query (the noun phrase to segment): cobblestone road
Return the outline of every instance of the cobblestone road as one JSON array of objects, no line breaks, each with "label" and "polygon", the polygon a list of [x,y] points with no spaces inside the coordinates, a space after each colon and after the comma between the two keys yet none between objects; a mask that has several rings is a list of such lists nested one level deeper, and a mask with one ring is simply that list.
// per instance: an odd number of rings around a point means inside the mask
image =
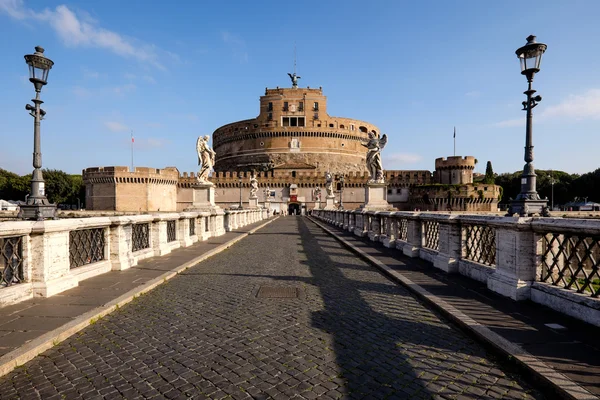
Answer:
[{"label": "cobblestone road", "polygon": [[[418,302],[403,288],[391,282],[345,249],[308,220],[300,217],[285,217],[276,221],[227,250],[132,302],[6,376],[0,379],[0,398],[82,399],[205,398],[262,399],[365,398],[369,399],[490,398],[541,398],[540,394],[514,376],[507,375],[482,348]],[[299,298],[258,298],[260,286],[301,288]]]}]

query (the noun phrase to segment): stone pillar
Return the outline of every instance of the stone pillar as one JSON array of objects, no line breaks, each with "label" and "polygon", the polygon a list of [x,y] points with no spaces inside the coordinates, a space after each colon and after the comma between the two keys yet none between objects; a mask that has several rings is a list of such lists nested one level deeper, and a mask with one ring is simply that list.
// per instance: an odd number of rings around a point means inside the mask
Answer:
[{"label": "stone pillar", "polygon": [[111,269],[119,271],[131,268],[134,264],[134,258],[132,254],[132,225],[128,218],[124,217],[111,217],[110,236],[110,251]]},{"label": "stone pillar", "polygon": [[404,244],[402,250],[404,255],[413,258],[419,257],[419,252],[422,245],[422,223],[417,213],[414,217],[409,217],[407,223],[407,243]]},{"label": "stone pillar", "polygon": [[365,204],[360,207],[364,210],[373,210],[380,211],[393,210],[393,208],[387,201],[387,183],[367,183],[365,186]]},{"label": "stone pillar", "polygon": [[[191,246],[193,242],[191,236],[189,235],[190,223],[191,222],[189,218],[182,218],[177,221],[177,237],[179,241],[181,247],[186,247]],[[184,217],[188,217],[190,215],[186,213],[184,214],[180,214]]]},{"label": "stone pillar", "polygon": [[391,212],[385,214],[389,214],[386,219],[386,237],[382,241],[383,245],[388,248],[396,248],[396,243],[397,233],[398,221],[395,217],[395,212]]},{"label": "stone pillar", "polygon": [[514,218],[506,217],[506,223],[496,227],[496,270],[487,280],[488,289],[517,301],[530,298],[531,286],[535,279],[536,267],[536,249],[535,236],[530,226],[531,218]]},{"label": "stone pillar", "polygon": [[38,221],[33,224],[33,231],[30,237],[31,256],[33,293],[34,297],[48,297],[72,288],[78,286],[78,278],[70,273],[69,246],[69,230],[53,231],[47,231],[50,224],[63,221]]},{"label": "stone pillar", "polygon": [[352,211],[348,213],[348,223],[347,230],[350,232],[354,232],[355,226],[355,212],[352,212]]},{"label": "stone pillar", "polygon": [[326,199],[326,204],[324,208],[326,210],[333,210],[336,208],[335,205],[335,198],[332,196],[327,196]]},{"label": "stone pillar", "polygon": [[171,248],[168,244],[167,239],[167,221],[161,220],[159,216],[152,224],[152,245],[154,252],[154,256],[160,256],[171,253]]},{"label": "stone pillar", "polygon": [[249,207],[250,209],[254,209],[258,208],[258,197],[250,197],[249,200]]},{"label": "stone pillar", "polygon": [[371,241],[379,241],[381,233],[381,221],[380,223],[381,215],[377,211],[372,213],[368,213],[367,221],[369,221],[367,234]]},{"label": "stone pillar", "polygon": [[439,248],[433,264],[437,268],[449,273],[454,273],[458,272],[458,261],[461,256],[461,244],[462,234],[460,226],[455,215],[448,216],[444,215],[436,218],[439,223]]},{"label": "stone pillar", "polygon": [[219,208],[217,209],[212,210],[214,217],[214,225],[213,229],[214,234],[212,235],[217,236],[223,235],[227,232],[225,232],[224,217],[224,211]]}]

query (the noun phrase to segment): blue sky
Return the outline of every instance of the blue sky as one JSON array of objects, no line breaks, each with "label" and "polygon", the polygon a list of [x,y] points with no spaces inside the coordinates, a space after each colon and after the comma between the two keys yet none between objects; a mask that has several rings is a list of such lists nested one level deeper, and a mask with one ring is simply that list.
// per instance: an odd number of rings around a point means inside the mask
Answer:
[{"label": "blue sky", "polygon": [[530,33],[549,46],[533,85],[544,99],[534,110],[535,168],[584,173],[599,168],[600,130],[600,57],[597,40],[600,35],[600,1],[546,1],[527,4],[521,1],[317,1],[299,2],[271,1],[50,1],[0,0],[0,51],[0,167],[23,175],[32,171],[33,122],[23,106],[35,95],[23,57],[40,44],[55,63],[42,94],[47,117],[42,123],[43,167],[77,173],[88,166],[131,165],[130,130],[135,136],[134,165],[161,168],[174,165],[181,171],[197,171],[195,147],[196,136],[209,134],[225,123],[256,117],[264,87],[291,86],[287,73],[293,71],[295,43],[300,86],[323,87],[330,115],[365,120],[378,126],[390,139],[383,153],[385,169],[434,169],[434,158],[453,155],[453,126],[457,131],[457,155],[473,155],[480,161],[476,171],[484,173],[486,160],[491,160],[496,173],[522,170],[525,135],[525,112],[520,110],[527,84],[514,52]]}]

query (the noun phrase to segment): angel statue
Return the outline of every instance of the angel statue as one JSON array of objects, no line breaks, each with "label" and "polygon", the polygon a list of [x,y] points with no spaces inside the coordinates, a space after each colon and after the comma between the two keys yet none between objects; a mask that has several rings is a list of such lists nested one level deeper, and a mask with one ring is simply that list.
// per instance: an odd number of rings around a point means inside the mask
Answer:
[{"label": "angel statue", "polygon": [[332,185],[333,178],[330,172],[328,170],[325,174],[326,182],[325,186],[326,192],[326,197],[330,197],[328,198],[334,197],[333,190],[333,183]]},{"label": "angel statue", "polygon": [[381,156],[380,152],[385,146],[387,142],[387,135],[385,134],[380,138],[378,133],[374,131],[368,133],[369,140],[360,144],[367,147],[366,165],[371,175],[369,183],[384,183],[384,177]]},{"label": "angel statue", "polygon": [[197,175],[197,181],[203,183],[209,183],[208,178],[210,171],[214,165],[216,153],[210,148],[208,144],[209,136],[205,135],[204,137],[199,136],[197,140],[197,146],[196,146],[198,157],[198,164],[200,167],[199,171]]},{"label": "angel statue", "polygon": [[296,75],[295,71],[293,74],[288,73],[289,76],[292,81],[292,88],[297,88],[298,80],[299,79],[301,79],[301,77]]},{"label": "angel statue", "polygon": [[264,193],[265,201],[268,201],[270,197],[270,189],[268,185],[265,189],[264,187]]},{"label": "angel statue", "polygon": [[256,198],[257,196],[258,186],[258,182],[254,174],[253,173],[250,179],[250,198]]},{"label": "angel statue", "polygon": [[319,186],[317,186],[314,190],[313,196],[315,201],[320,201],[321,199],[321,190]]}]

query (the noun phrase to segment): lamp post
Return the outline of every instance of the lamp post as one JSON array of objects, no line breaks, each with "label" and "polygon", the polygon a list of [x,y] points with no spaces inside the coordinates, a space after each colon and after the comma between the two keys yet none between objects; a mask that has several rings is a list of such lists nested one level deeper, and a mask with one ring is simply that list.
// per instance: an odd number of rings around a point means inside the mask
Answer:
[{"label": "lamp post", "polygon": [[553,170],[551,170],[551,210],[555,209],[554,208],[553,198],[554,194],[554,183],[553,174]]},{"label": "lamp post", "polygon": [[36,97],[32,100],[34,105],[27,104],[25,108],[34,119],[34,135],[33,170],[31,182],[31,193],[27,199],[26,204],[21,206],[18,217],[22,219],[28,219],[43,220],[47,218],[55,218],[56,214],[56,205],[49,202],[45,195],[45,184],[41,170],[42,166],[42,159],[40,133],[40,122],[47,113],[39,107],[43,102],[40,98],[40,93],[43,86],[46,85],[48,74],[54,63],[49,59],[44,56],[44,49],[38,45],[34,54],[25,55],[24,57],[29,67],[30,80],[33,84],[36,92]]},{"label": "lamp post", "polygon": [[339,208],[343,210],[344,208],[343,203],[343,199],[344,181],[344,174],[340,174],[339,176],[340,188],[340,193]]},{"label": "lamp post", "polygon": [[243,207],[242,194],[242,172],[240,172],[238,173],[239,185],[239,209],[242,209]]},{"label": "lamp post", "polygon": [[535,73],[539,72],[540,68],[541,58],[547,47],[545,44],[536,42],[536,36],[530,35],[527,39],[527,44],[515,51],[520,61],[521,67],[521,74],[526,76],[528,83],[528,90],[523,93],[527,96],[527,100],[522,103],[524,112],[526,110],[526,135],[524,160],[526,163],[524,167],[521,179],[521,191],[515,200],[512,201],[509,210],[509,215],[518,214],[521,216],[529,216],[535,214],[548,215],[547,200],[542,200],[536,190],[536,177],[533,164],[532,115],[532,109],[542,100],[541,96],[533,96],[536,91],[532,89],[532,83]]}]

